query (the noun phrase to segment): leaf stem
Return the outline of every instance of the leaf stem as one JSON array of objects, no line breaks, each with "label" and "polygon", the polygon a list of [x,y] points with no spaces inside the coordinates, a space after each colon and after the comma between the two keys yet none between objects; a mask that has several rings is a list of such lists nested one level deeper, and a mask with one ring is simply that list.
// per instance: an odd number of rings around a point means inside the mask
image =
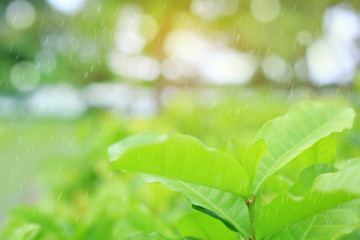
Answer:
[{"label": "leaf stem", "polygon": [[255,203],[256,197],[253,195],[251,198],[246,200],[246,204],[248,208],[249,218],[250,222],[251,232],[252,236],[250,240],[256,240],[255,229]]}]

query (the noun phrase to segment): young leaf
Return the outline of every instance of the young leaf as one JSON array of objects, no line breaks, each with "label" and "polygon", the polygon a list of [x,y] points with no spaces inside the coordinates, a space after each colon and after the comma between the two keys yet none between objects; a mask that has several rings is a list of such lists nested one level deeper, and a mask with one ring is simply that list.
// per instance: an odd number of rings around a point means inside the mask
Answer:
[{"label": "young leaf", "polygon": [[230,138],[228,146],[233,156],[241,165],[246,172],[248,176],[250,184],[252,184],[255,178],[259,161],[264,155],[267,151],[267,148],[264,140],[260,139],[255,142],[248,148],[237,140],[233,138]]},{"label": "young leaf", "polygon": [[261,238],[285,228],[287,226],[299,221],[316,215],[322,212],[359,198],[360,196],[360,176],[358,173],[360,170],[360,159],[355,159],[348,162],[342,169],[337,172],[321,174],[315,179],[310,190],[306,191],[305,195],[300,197],[296,197],[291,194],[285,193],[277,195],[269,204],[257,204],[255,209],[257,213],[257,236]]},{"label": "young leaf", "polygon": [[252,189],[253,194],[257,193],[261,185],[266,178],[284,166],[303,151],[311,146],[320,139],[332,133],[341,131],[345,128],[351,128],[355,112],[351,109],[332,102],[306,102],[295,105],[286,115],[277,118],[268,122],[260,129],[255,138],[255,142],[260,139],[264,139],[269,150],[259,162],[258,169]]},{"label": "young leaf", "polygon": [[196,212],[198,213],[193,213],[185,216],[178,221],[178,228],[181,234],[186,237],[192,237],[196,239],[217,240],[221,239],[224,240],[238,240],[238,234],[226,228],[226,226],[216,219],[202,213]]},{"label": "young leaf", "polygon": [[174,134],[161,136],[154,133],[145,133],[128,138],[113,145],[109,149],[112,169],[136,171],[180,180],[203,185],[219,189],[243,196],[249,188],[249,182],[246,173],[239,163],[218,150],[205,147],[200,141],[193,137],[184,135]]}]

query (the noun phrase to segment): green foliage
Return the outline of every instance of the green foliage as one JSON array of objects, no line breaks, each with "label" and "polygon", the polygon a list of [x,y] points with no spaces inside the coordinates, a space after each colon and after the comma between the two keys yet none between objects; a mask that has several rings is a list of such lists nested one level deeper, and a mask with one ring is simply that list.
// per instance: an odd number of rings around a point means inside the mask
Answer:
[{"label": "green foliage", "polygon": [[279,232],[270,237],[270,240],[294,239],[307,239],[322,240],[333,239],[344,234],[351,232],[359,221],[357,214],[350,209],[332,209],[324,212],[313,217],[304,220],[292,225],[288,228]]},{"label": "green foliage", "polygon": [[21,227],[17,228],[7,233],[2,239],[5,240],[33,240],[37,236],[39,232],[40,226],[35,224],[26,224]]},{"label": "green foliage", "polygon": [[[360,159],[349,161],[348,167],[342,169],[337,172],[321,174],[315,179],[312,186],[300,196],[295,196],[290,193],[292,192],[285,192],[275,196],[271,202],[267,204],[258,204],[257,212],[258,220],[257,230],[259,236],[263,237],[280,230],[291,224],[303,219],[316,215],[325,210],[331,209],[350,201],[360,198],[358,184],[355,182],[350,180],[340,186],[336,190],[337,182],[332,179],[349,173],[350,169],[359,170]],[[328,181],[333,187],[327,191],[323,183]]]},{"label": "green foliage", "polygon": [[205,147],[200,141],[190,136],[174,134],[164,136],[153,133],[144,133],[126,139],[110,147],[109,152],[113,169],[137,171],[171,178],[212,187],[244,196],[249,186],[249,181],[245,170],[234,160],[230,158],[225,154],[215,149]]},{"label": "green foliage", "polygon": [[341,131],[345,128],[351,128],[353,120],[355,114],[353,110],[334,103],[305,102],[297,105],[291,109],[285,116],[277,118],[271,121],[267,122],[257,134],[255,140],[260,139],[264,139],[268,147],[268,152],[259,163],[258,170],[252,190],[256,194],[264,180],[269,176],[281,168],[302,152],[311,146],[319,140],[333,132],[337,132]]},{"label": "green foliage", "polygon": [[[232,137],[229,142],[229,149],[233,155],[234,159],[237,160],[247,173],[249,181],[251,184],[254,182],[257,171],[258,165],[259,162],[267,151],[267,147],[265,141],[262,139],[260,139],[254,143],[248,148]],[[250,188],[249,188],[247,194],[246,192],[246,196],[249,196],[250,192]]]},{"label": "green foliage", "polygon": [[[136,171],[150,175],[144,176],[148,180],[162,183],[167,187],[185,194],[196,210],[203,212],[184,217],[179,224],[180,233],[184,236],[196,239],[218,239],[215,234],[221,234],[229,239],[329,239],[353,232],[359,224],[358,201],[360,194],[359,181],[360,159],[349,160],[341,168],[334,164],[334,150],[322,155],[334,146],[329,134],[351,127],[355,115],[353,110],[333,102],[304,102],[295,106],[285,115],[270,121],[263,126],[256,135],[252,144],[249,148],[232,138],[229,143],[230,153],[208,148],[193,137],[178,134],[160,135],[149,133],[136,135],[111,146],[109,150],[113,169]],[[220,231],[215,233],[214,228]]]},{"label": "green foliage", "polygon": [[181,181],[161,177],[155,176],[146,176],[145,179],[153,182],[155,181],[163,184],[170,189],[184,193],[188,198],[191,203],[195,206],[201,206],[204,208],[194,207],[194,208],[202,211],[215,217],[223,222],[232,229],[235,229],[244,237],[250,233],[250,227],[248,220],[246,205],[242,198],[234,194],[213,188]]},{"label": "green foliage", "polygon": [[[123,239],[130,236],[145,239],[160,237],[164,239],[181,239],[182,231],[176,222],[191,211],[191,206],[205,219],[222,226],[219,231],[230,236],[237,235],[235,239],[247,239],[251,232],[246,202],[239,195],[211,187],[170,178],[146,174],[142,177],[151,182],[160,182],[168,188],[185,194],[192,205],[187,204],[184,196],[166,189],[163,185],[155,183],[145,185],[139,176],[128,174],[115,174],[109,169],[106,151],[109,145],[115,141],[140,132],[150,130],[160,132],[183,132],[197,137],[210,145],[222,150],[227,159],[232,159],[237,165],[239,159],[226,149],[228,135],[233,136],[251,148],[251,141],[257,129],[268,120],[285,112],[289,103],[282,98],[264,98],[260,95],[245,95],[235,101],[233,97],[216,102],[213,108],[204,108],[195,98],[184,102],[182,98],[176,99],[176,103],[155,117],[146,119],[132,118],[118,120],[118,116],[105,114],[90,115],[85,118],[70,122],[30,121],[24,120],[11,122],[1,121],[0,125],[3,135],[1,142],[2,159],[9,159],[2,171],[3,185],[8,185],[8,175],[16,168],[17,174],[11,177],[15,191],[26,176],[27,181],[22,191],[31,193],[31,203],[16,207],[6,216],[4,226],[0,234],[0,239],[16,239],[13,234],[22,231],[28,226],[38,226],[31,237],[36,240],[68,239],[72,240],[89,239]],[[348,162],[344,159],[360,155],[357,146],[358,124],[356,121],[353,130],[323,138],[266,179],[263,183],[257,195],[255,206],[256,223],[255,227],[258,239],[263,233],[278,239],[289,237],[285,234],[307,226],[309,220],[317,216],[316,225],[320,229],[322,216],[329,211],[337,211],[340,207],[339,216],[344,213],[348,217],[341,223],[346,226],[341,231],[336,224],[341,221],[328,217],[328,224],[333,221],[334,232],[345,235],[333,238],[340,239],[360,239],[358,233],[359,226],[358,221],[359,206],[356,201],[341,203],[345,189],[337,193],[338,199],[328,193],[321,195],[332,200],[332,204],[341,204],[334,209],[321,210],[316,204],[314,213],[308,212],[295,218],[273,208],[272,200],[283,202],[290,209],[310,202],[301,196],[316,191],[314,182],[320,176],[330,173],[340,173]],[[259,220],[260,214],[265,211],[277,216],[263,219],[271,222],[271,228],[267,229]],[[32,175],[42,183],[40,190],[34,191]],[[10,201],[12,194],[2,189],[3,202]],[[35,146],[35,151],[29,155],[26,149]],[[299,205],[293,205],[292,200],[297,200]],[[190,109],[187,104],[194,102]],[[186,235],[196,234],[188,231]],[[30,156],[34,161],[27,161]],[[132,235],[139,232],[145,233]]]}]

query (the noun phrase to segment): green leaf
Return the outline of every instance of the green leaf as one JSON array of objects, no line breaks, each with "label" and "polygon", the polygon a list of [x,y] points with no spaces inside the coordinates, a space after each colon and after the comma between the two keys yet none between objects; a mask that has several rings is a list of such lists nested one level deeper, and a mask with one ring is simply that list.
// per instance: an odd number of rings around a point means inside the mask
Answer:
[{"label": "green leaf", "polygon": [[[248,176],[250,183],[251,184],[252,184],[255,178],[259,161],[264,156],[267,151],[267,148],[264,140],[260,139],[255,142],[248,148],[237,140],[233,138],[230,138],[228,146],[230,151],[235,159],[237,160],[246,172]],[[247,195],[251,194],[250,193],[249,191]]]},{"label": "green leaf", "polygon": [[304,169],[312,165],[320,163],[330,164],[333,165],[335,161],[336,151],[336,146],[332,136],[331,135],[324,138],[315,143],[314,145],[304,151],[292,160],[284,167],[280,169],[277,173],[285,176],[293,180],[293,181],[297,181],[299,177],[300,172]]},{"label": "green leaf", "polygon": [[257,236],[261,238],[276,232],[294,223],[316,215],[322,212],[359,198],[360,196],[360,175],[357,173],[360,172],[360,159],[355,159],[348,162],[339,172],[321,174],[315,179],[310,190],[305,192],[304,196],[294,196],[288,193],[278,194],[269,204],[259,203],[256,206],[257,226]]},{"label": "green leaf", "polygon": [[[303,170],[310,166],[321,163],[330,165],[334,163],[335,155],[336,151],[335,144],[332,137],[330,136],[322,139],[317,142],[312,146],[303,152],[295,158],[285,166],[275,173],[270,176],[263,182],[260,193],[263,201],[268,202],[275,195],[286,192],[299,180],[300,175]],[[312,177],[311,184],[313,180]]]},{"label": "green leaf", "polygon": [[223,223],[229,230],[236,232],[238,232],[238,230],[228,221],[224,218],[209,209],[205,208],[201,206],[192,204],[193,209],[208,215],[213,218],[217,219]]},{"label": "green leaf", "polygon": [[219,189],[243,196],[249,190],[249,183],[247,175],[241,165],[233,159],[218,150],[204,146],[200,141],[193,137],[179,134],[160,135],[153,133],[145,133],[128,138],[113,145],[109,149],[112,169],[119,170],[128,170],[157,175],[203,185]]},{"label": "green leaf", "polygon": [[124,240],[186,240],[183,238],[169,238],[162,235],[158,233],[153,233],[149,234],[143,233],[139,233],[125,238]]},{"label": "green leaf", "polygon": [[339,240],[359,240],[360,238],[360,230],[358,226],[353,232],[342,236],[336,239]]},{"label": "green leaf", "polygon": [[218,239],[227,240],[238,240],[238,233],[231,231],[227,228],[221,222],[216,219],[202,213],[196,212],[198,213],[193,213],[185,216],[178,221],[178,228],[181,234],[186,237],[192,237],[197,239],[208,240],[220,240]]},{"label": "green leaf", "polygon": [[63,229],[64,225],[61,223],[60,219],[54,218],[49,214],[39,210],[37,208],[30,206],[26,205],[22,205],[24,206],[19,206],[11,210],[10,212],[12,216],[20,218],[25,220],[31,223],[37,224],[41,226],[41,231],[50,232],[53,234],[55,234],[58,239],[66,239],[68,232]]},{"label": "green leaf", "polygon": [[301,196],[305,194],[305,192],[311,188],[313,183],[314,179],[321,174],[332,172],[336,172],[338,170],[331,165],[327,164],[316,164],[309,167],[308,167],[301,172],[299,179],[299,181],[294,184],[289,190],[290,193],[296,196]]},{"label": "green leaf", "polygon": [[242,198],[237,195],[231,193],[208,187],[201,185],[194,184],[176,180],[155,176],[145,175],[144,177],[146,181],[153,182],[159,182],[163,184],[167,187],[172,190],[181,192],[187,196],[189,200],[193,205],[200,206],[213,212],[217,214],[217,216],[212,215],[212,216],[226,222],[230,225],[234,227],[241,235],[244,239],[247,236],[251,235],[249,222],[248,211],[245,202]]},{"label": "green leaf", "polygon": [[268,122],[260,129],[255,138],[254,142],[260,139],[264,139],[269,150],[259,162],[258,169],[252,189],[254,194],[256,194],[264,180],[284,166],[294,158],[322,138],[327,136],[333,132],[337,132],[341,131],[345,128],[351,128],[355,114],[353,110],[333,102],[306,102],[295,105],[286,115],[277,118]]},{"label": "green leaf", "polygon": [[323,174],[319,176],[315,179],[313,189],[319,191],[330,193],[338,191],[342,191],[348,193],[353,193],[360,194],[360,173],[359,175],[360,169],[360,158],[356,158],[348,161],[346,163],[341,171],[335,173],[331,173]]},{"label": "green leaf", "polygon": [[8,233],[3,236],[3,240],[31,240],[36,239],[36,237],[38,234],[40,230],[40,225],[36,224],[27,224],[20,227],[14,229]]},{"label": "green leaf", "polygon": [[287,192],[295,183],[290,179],[286,176],[282,175],[274,174],[270,176],[264,182],[262,186],[262,191],[257,195],[261,195],[263,201],[264,200],[266,201],[264,202],[269,202],[269,200],[264,199],[263,196],[266,195],[269,197],[280,194],[281,193]]},{"label": "green leaf", "polygon": [[351,209],[333,209],[324,212],[313,217],[303,220],[276,234],[270,237],[269,240],[281,240],[285,239],[292,240],[328,240],[352,232],[356,226],[360,222],[356,212]]}]

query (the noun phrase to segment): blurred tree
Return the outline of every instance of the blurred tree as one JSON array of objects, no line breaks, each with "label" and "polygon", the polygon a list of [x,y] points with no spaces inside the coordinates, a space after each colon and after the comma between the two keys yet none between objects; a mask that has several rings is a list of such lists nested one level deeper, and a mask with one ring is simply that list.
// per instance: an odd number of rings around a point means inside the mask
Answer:
[{"label": "blurred tree", "polygon": [[[108,65],[109,55],[116,47],[115,41],[119,16],[125,6],[138,6],[141,12],[153,18],[158,26],[157,35],[147,43],[141,53],[151,56],[161,62],[166,56],[163,49],[164,41],[169,33],[175,29],[186,29],[203,33],[215,43],[225,45],[253,55],[257,58],[261,58],[269,54],[277,54],[291,64],[304,55],[306,50],[306,44],[299,44],[298,36],[302,30],[305,37],[314,39],[321,34],[323,13],[330,7],[339,4],[351,6],[356,9],[360,9],[360,2],[356,0],[349,0],[345,1],[335,0],[314,1],[310,0],[294,1],[271,0],[267,9],[262,9],[258,0],[230,1],[203,0],[171,1],[166,0],[148,1],[86,1],[83,8],[79,12],[63,13],[52,7],[49,3],[57,1],[29,1],[36,11],[36,18],[32,25],[24,29],[17,29],[11,26],[11,22],[10,5],[15,2],[26,2],[22,0],[5,0],[0,2],[0,16],[2,20],[0,24],[0,93],[14,94],[19,91],[11,82],[11,69],[17,63],[24,61],[32,62],[41,73],[39,84],[61,82],[65,81],[79,87],[92,82],[119,80],[126,80],[130,77],[113,74]],[[147,34],[149,20],[147,18],[141,30],[143,34]],[[223,5],[219,13],[213,10],[225,2],[229,5]],[[23,9],[18,8],[14,13],[21,17]],[[127,22],[131,27],[130,17]]]}]

